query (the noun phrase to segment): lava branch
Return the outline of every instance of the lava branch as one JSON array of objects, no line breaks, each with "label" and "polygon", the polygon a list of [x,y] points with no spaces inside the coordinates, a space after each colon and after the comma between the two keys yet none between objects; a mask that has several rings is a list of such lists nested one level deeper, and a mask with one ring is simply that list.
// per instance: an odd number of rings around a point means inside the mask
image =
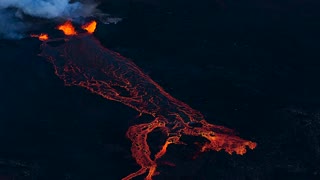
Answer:
[{"label": "lava branch", "polygon": [[[173,144],[185,144],[179,140],[184,135],[204,137],[208,141],[201,146],[201,152],[212,150],[218,151],[223,150],[230,154],[235,153],[241,155],[247,152],[247,148],[252,149],[256,148],[256,143],[235,136],[234,131],[225,127],[211,124],[206,121],[201,113],[193,109],[185,103],[176,99],[169,94],[159,85],[155,82],[130,60],[123,57],[119,54],[103,47],[98,40],[93,37],[89,30],[87,34],[65,35],[69,38],[65,43],[54,47],[44,41],[41,47],[42,51],[40,55],[44,57],[53,64],[55,74],[68,86],[78,86],[86,89],[107,99],[120,102],[136,110],[141,114],[148,114],[154,117],[154,120],[148,123],[134,125],[129,128],[125,136],[132,141],[131,153],[133,157],[141,168],[137,171],[123,178],[123,180],[128,180],[147,173],[145,180],[151,180],[153,176],[157,175],[157,160],[164,156],[167,150],[168,145]],[[152,132],[159,127],[164,133],[167,139],[155,156],[153,160],[151,154],[147,141],[148,134]],[[195,122],[198,126],[194,127]]]},{"label": "lava branch", "polygon": [[162,121],[157,118],[155,120],[149,123],[136,125],[129,128],[126,134],[127,137],[132,141],[132,145],[131,150],[133,158],[136,160],[137,164],[141,166],[140,170],[136,172],[131,174],[121,180],[129,180],[135,177],[143,174],[147,172],[148,170],[148,174],[145,179],[150,180],[152,179],[152,176],[157,175],[156,169],[157,165],[155,161],[151,159],[151,153],[149,147],[147,143],[147,137],[150,132],[157,128],[161,128],[165,127],[165,122]]}]

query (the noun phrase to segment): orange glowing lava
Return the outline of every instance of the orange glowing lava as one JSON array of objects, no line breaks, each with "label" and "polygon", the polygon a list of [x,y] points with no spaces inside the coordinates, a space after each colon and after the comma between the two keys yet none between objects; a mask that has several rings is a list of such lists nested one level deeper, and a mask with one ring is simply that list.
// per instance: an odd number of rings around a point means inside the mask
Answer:
[{"label": "orange glowing lava", "polygon": [[97,23],[96,21],[92,21],[88,23],[87,23],[82,26],[82,29],[86,30],[88,33],[92,34],[95,30],[96,29]]},{"label": "orange glowing lava", "polygon": [[37,38],[41,41],[45,41],[49,39],[49,38],[48,34],[42,33],[39,35],[35,34],[31,34],[30,37],[34,37]]},{"label": "orange glowing lava", "polygon": [[58,26],[57,29],[63,31],[65,35],[69,36],[76,35],[77,33],[75,30],[74,26],[72,25],[71,21],[67,21],[63,24]]},{"label": "orange glowing lava", "polygon": [[[87,34],[78,34],[80,35],[70,37],[65,43],[54,47],[45,42],[41,45],[42,51],[40,55],[53,64],[55,74],[68,86],[77,86],[82,87],[109,100],[117,101],[132,108],[142,114],[150,115],[154,119],[147,123],[132,125],[128,130],[126,134],[127,138],[131,140],[132,144],[131,151],[133,157],[141,168],[135,172],[123,178],[123,180],[129,180],[135,177],[145,174],[145,180],[151,180],[157,173],[158,159],[162,158],[166,152],[169,145],[180,144],[186,144],[180,140],[183,135],[198,136],[205,138],[207,142],[200,145],[200,152],[212,150],[218,151],[223,150],[230,154],[234,153],[241,155],[247,152],[247,148],[252,149],[256,148],[256,143],[241,138],[235,135],[234,131],[225,127],[208,123],[200,112],[191,108],[189,105],[173,97],[147,75],[143,73],[141,69],[130,60],[117,53],[103,47],[97,39],[91,35]],[[147,142],[148,134],[156,129],[161,129],[167,139],[161,148],[159,152],[155,153],[154,159],[151,156],[151,152]]]}]

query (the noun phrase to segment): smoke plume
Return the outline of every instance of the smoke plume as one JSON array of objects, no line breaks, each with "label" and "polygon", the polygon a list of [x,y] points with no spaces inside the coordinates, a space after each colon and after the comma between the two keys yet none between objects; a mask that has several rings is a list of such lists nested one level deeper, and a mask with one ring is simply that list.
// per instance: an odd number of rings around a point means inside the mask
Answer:
[{"label": "smoke plume", "polygon": [[25,20],[26,15],[33,17],[48,19],[50,20],[55,19],[75,19],[81,17],[87,17],[92,15],[97,11],[96,7],[97,5],[92,1],[88,0],[84,2],[65,0],[0,0],[0,38],[20,38],[24,37],[24,32],[28,30],[33,24]]}]

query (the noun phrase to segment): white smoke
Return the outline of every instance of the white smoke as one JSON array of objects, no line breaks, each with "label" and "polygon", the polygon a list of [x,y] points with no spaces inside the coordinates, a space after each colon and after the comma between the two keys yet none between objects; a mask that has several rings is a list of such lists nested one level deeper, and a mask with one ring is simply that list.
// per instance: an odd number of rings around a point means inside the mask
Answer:
[{"label": "white smoke", "polygon": [[86,3],[78,2],[72,2],[69,0],[0,0],[0,37],[13,38],[19,38],[23,37],[23,32],[27,30],[30,25],[24,21],[24,15],[28,15],[34,17],[49,19],[58,19],[56,18],[65,19],[75,19],[81,17],[86,17],[91,16],[97,11],[95,3],[88,1]]},{"label": "white smoke", "polygon": [[15,15],[7,11],[4,11],[0,10],[0,38],[5,37],[3,38],[18,39],[23,38],[23,34],[21,32],[25,31],[28,27],[28,24],[21,21],[17,21]]}]

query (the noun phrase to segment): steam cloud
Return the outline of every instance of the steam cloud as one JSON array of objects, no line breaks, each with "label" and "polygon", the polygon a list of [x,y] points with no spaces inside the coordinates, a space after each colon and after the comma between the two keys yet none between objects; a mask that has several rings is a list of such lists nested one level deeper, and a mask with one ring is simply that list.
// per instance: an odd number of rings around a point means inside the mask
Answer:
[{"label": "steam cloud", "polygon": [[21,38],[24,36],[24,32],[28,30],[32,26],[32,22],[26,22],[24,16],[27,15],[34,17],[49,19],[58,19],[56,18],[65,19],[75,19],[81,17],[87,17],[92,15],[97,11],[95,3],[89,0],[85,2],[72,2],[69,0],[0,0],[0,38]]}]

